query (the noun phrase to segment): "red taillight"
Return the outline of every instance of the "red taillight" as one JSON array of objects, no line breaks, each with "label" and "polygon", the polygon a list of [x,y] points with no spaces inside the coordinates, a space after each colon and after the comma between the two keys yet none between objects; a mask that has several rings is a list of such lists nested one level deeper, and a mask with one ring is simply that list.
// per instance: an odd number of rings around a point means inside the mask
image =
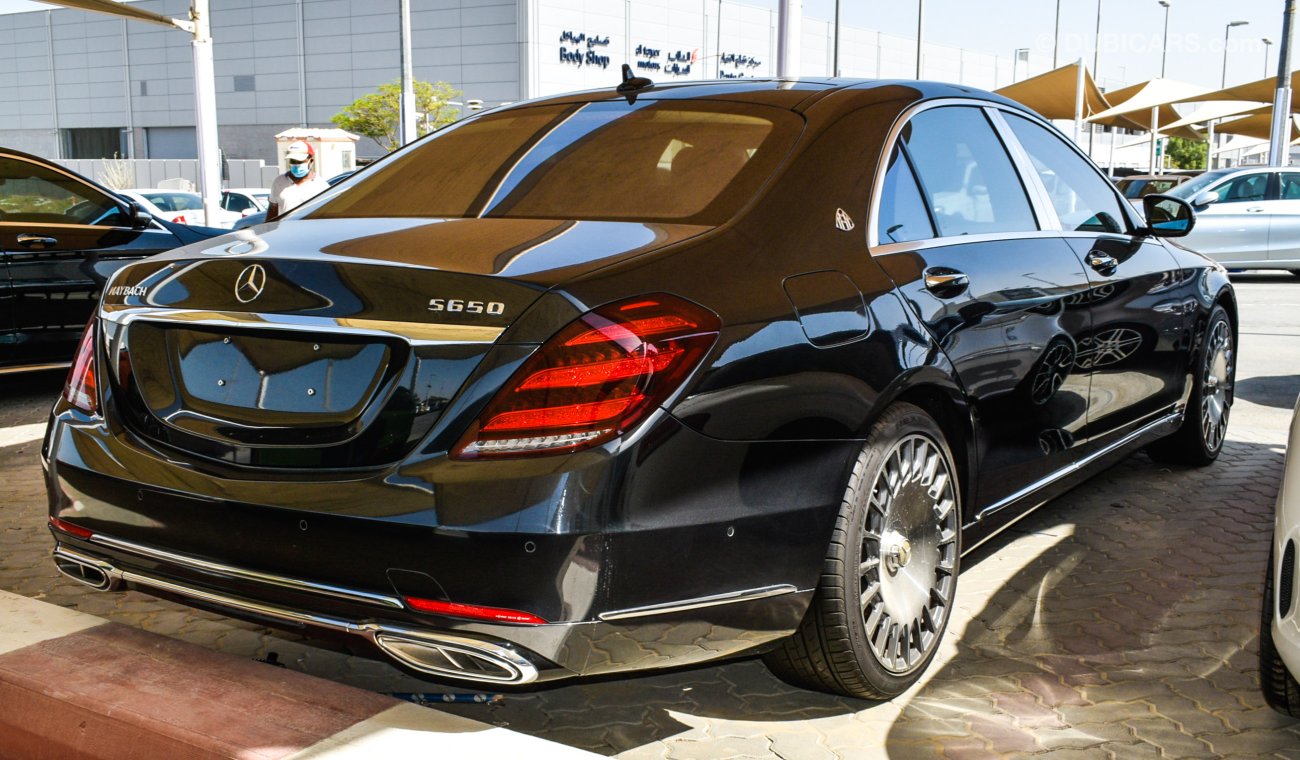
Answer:
[{"label": "red taillight", "polygon": [[714,343],[721,324],[715,314],[674,296],[656,294],[607,305],[580,317],[541,346],[508,381],[453,450],[452,458],[467,459],[567,452],[604,443],[629,429],[680,387]]},{"label": "red taillight", "polygon": [[410,608],[418,611],[455,617],[488,621],[538,625],[548,623],[545,619],[531,613],[515,610],[426,599],[408,596],[403,598]]},{"label": "red taillight", "polygon": [[94,533],[93,531],[73,524],[56,517],[50,516],[48,519],[50,526],[57,530],[82,539],[89,539]]},{"label": "red taillight", "polygon": [[95,414],[98,409],[98,402],[95,372],[94,322],[93,319],[84,332],[65,386],[64,397],[73,406],[88,413]]}]

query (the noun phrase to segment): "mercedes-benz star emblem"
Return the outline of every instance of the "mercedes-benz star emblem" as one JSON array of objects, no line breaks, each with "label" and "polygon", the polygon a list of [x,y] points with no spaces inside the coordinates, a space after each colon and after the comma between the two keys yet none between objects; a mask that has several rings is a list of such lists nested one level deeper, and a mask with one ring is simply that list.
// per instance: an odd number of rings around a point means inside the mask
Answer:
[{"label": "mercedes-benz star emblem", "polygon": [[260,265],[254,264],[245,268],[237,278],[234,290],[236,298],[242,303],[248,303],[259,297],[265,288],[266,280],[266,270]]}]

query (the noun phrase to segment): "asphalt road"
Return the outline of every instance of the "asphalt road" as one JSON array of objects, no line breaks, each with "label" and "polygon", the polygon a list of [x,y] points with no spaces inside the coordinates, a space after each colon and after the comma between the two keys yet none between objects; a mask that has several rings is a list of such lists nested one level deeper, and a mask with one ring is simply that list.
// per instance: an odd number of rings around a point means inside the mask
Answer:
[{"label": "asphalt road", "polygon": [[[1242,314],[1236,401],[1223,458],[1200,470],[1163,467],[1139,453],[1036,513],[964,559],[956,610],[938,657],[919,686],[892,702],[876,703],[831,697],[787,687],[752,659],[636,677],[571,683],[506,696],[500,704],[452,704],[439,708],[601,753],[631,758],[1190,757],[1300,758],[1300,725],[1265,708],[1259,693],[1256,663],[1260,588],[1288,422],[1300,384],[1300,281],[1285,273],[1236,276]],[[381,692],[466,692],[413,678],[382,663],[351,656],[335,647],[132,593],[100,594],[66,580],[52,570],[37,450],[47,408],[63,382],[61,373],[0,379],[0,588],[252,659],[274,651],[290,668]]]}]

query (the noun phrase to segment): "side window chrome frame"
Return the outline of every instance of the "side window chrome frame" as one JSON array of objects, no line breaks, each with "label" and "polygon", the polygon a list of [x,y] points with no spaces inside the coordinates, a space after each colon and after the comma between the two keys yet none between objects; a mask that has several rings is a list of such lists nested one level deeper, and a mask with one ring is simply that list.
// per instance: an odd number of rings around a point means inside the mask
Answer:
[{"label": "side window chrome frame", "polygon": [[1065,230],[1061,225],[1053,207],[1050,202],[1050,196],[1020,143],[1013,133],[1009,123],[999,114],[1000,121],[1006,125],[1008,137],[1016,144],[1026,160],[1025,169],[1032,181],[1041,188],[1053,217],[1057,219],[1057,228],[1061,237],[1090,237],[1104,236],[1134,238],[1134,231],[1142,227],[1142,222],[1130,200],[1124,197],[1114,181],[1098,168],[1085,151],[1063,134],[1051,123],[1035,114],[994,104],[993,109],[1008,112],[1044,127],[1078,156],[1110,190],[1123,214],[1127,229],[1122,232],[1106,232]]},{"label": "side window chrome frame", "polygon": [[[1058,230],[1049,229],[1052,223],[1059,225],[1050,203],[1044,205],[1045,192],[1035,173],[1032,184],[1026,184],[1022,166],[1017,151],[1024,153],[1016,140],[1007,138],[1008,130],[988,113],[998,110],[998,106],[985,100],[970,98],[942,98],[914,104],[898,116],[886,136],[873,179],[866,235],[868,250],[872,256],[881,256],[949,245],[1013,239],[1029,239],[1060,235]],[[1029,205],[1037,220],[1038,230],[945,236],[940,235],[930,238],[899,243],[881,242],[879,236],[880,201],[889,160],[907,123],[918,114],[936,108],[962,105],[984,112],[991,122],[990,128],[1007,151],[1009,159],[1024,187]],[[922,198],[928,208],[929,200]]]}]

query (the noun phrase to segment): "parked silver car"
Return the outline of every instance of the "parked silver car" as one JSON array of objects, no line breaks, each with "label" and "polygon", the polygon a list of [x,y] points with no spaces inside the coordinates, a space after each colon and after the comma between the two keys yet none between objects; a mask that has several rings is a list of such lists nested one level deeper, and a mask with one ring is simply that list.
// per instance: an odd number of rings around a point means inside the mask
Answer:
[{"label": "parked silver car", "polygon": [[1187,200],[1195,208],[1197,219],[1193,231],[1180,242],[1184,246],[1216,260],[1233,269],[1284,269],[1300,277],[1300,168],[1257,167],[1213,170],[1169,190],[1167,194]]}]

